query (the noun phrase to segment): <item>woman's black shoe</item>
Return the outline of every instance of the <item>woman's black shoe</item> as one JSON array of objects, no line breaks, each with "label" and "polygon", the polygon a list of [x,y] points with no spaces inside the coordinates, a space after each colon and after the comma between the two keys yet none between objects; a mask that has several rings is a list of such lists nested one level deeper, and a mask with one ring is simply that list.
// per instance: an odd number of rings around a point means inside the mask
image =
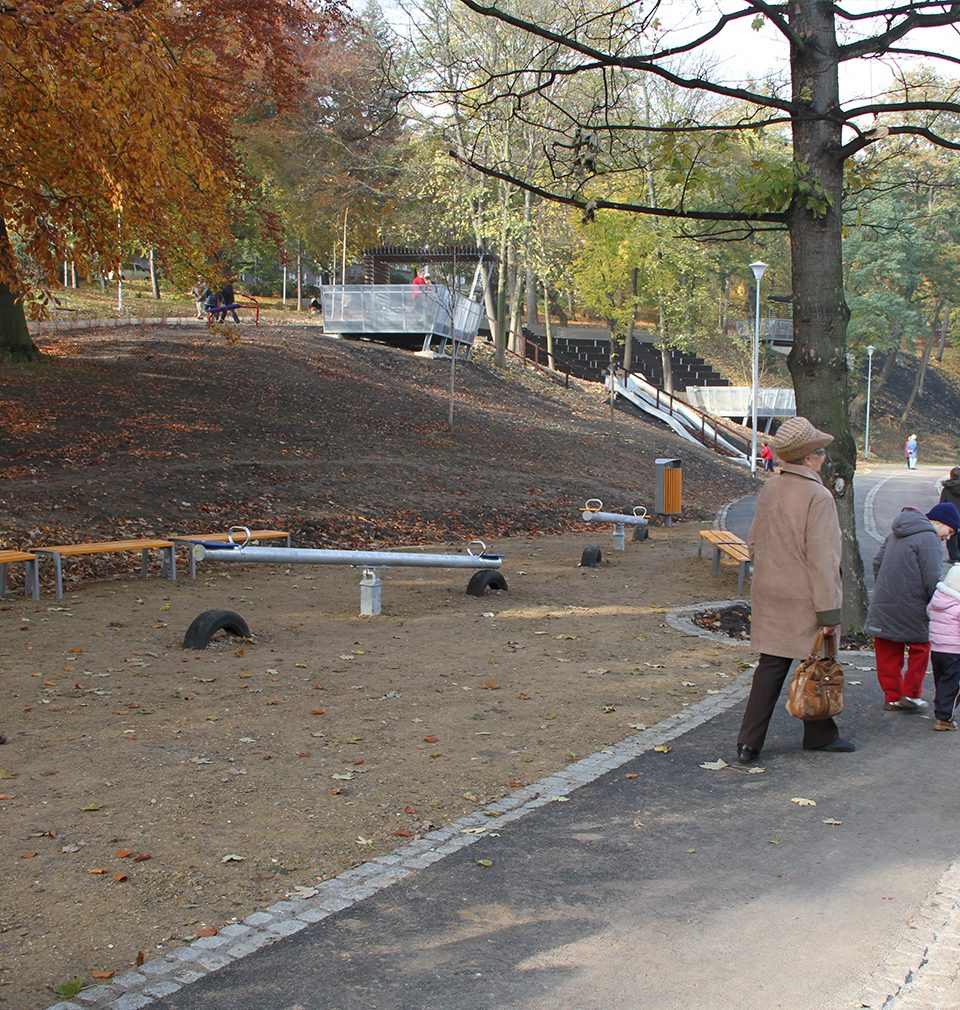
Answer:
[{"label": "woman's black shoe", "polygon": [[803,749],[820,751],[849,753],[855,751],[856,747],[854,743],[842,737],[839,737],[831,743],[817,747],[806,747]]},{"label": "woman's black shoe", "polygon": [[760,754],[760,750],[745,744],[738,746],[737,755],[738,762],[742,764],[748,764],[756,761]]}]

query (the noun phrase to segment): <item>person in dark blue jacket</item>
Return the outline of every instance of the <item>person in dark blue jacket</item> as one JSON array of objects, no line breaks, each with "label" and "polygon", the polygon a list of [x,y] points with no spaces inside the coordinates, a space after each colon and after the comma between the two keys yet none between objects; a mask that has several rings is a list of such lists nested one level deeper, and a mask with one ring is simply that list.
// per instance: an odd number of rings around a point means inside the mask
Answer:
[{"label": "person in dark blue jacket", "polygon": [[[943,542],[960,528],[960,512],[952,503],[939,503],[925,515],[911,507],[904,509],[894,520],[891,532],[873,561],[875,585],[864,629],[875,638],[874,642],[878,679],[884,692],[884,709],[918,713],[928,707],[921,697],[930,651],[927,607],[940,579],[944,559]],[[904,649],[907,655],[904,670]]]}]

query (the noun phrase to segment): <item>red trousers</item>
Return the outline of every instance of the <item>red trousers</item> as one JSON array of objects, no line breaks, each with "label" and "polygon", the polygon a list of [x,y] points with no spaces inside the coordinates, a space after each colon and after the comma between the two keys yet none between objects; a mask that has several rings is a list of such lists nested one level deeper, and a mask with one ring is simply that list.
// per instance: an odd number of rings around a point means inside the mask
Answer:
[{"label": "red trousers", "polygon": [[[896,642],[877,637],[874,643],[878,678],[887,702],[897,702],[903,697],[920,698],[929,658],[931,647],[929,642],[911,643]],[[904,672],[904,649],[907,649],[907,664]]]}]

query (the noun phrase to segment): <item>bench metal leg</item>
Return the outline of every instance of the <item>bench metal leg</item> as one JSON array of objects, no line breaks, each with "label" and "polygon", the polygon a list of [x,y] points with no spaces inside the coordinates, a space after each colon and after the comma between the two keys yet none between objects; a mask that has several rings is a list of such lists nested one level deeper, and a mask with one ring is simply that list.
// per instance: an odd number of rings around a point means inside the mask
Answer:
[{"label": "bench metal leg", "polygon": [[739,569],[737,596],[742,596],[745,577],[748,573],[748,569],[752,581],[752,562],[746,560],[740,562]]},{"label": "bench metal leg", "polygon": [[192,581],[196,579],[196,558],[194,552],[194,544],[188,544],[188,557],[189,575]]},{"label": "bench metal leg", "polygon": [[31,561],[26,562],[26,570],[25,575],[26,581],[25,590],[25,594],[32,596],[34,601],[39,601],[39,558]]},{"label": "bench metal leg", "polygon": [[712,573],[714,576],[718,576],[720,572],[720,550],[718,546],[713,546],[712,565]]},{"label": "bench metal leg", "polygon": [[7,589],[7,563],[0,563],[0,599],[5,597]]},{"label": "bench metal leg", "polygon": [[54,566],[55,587],[57,600],[62,600],[63,596],[62,567],[62,560],[59,553],[55,552],[52,555]]},{"label": "bench metal leg", "polygon": [[163,549],[164,555],[166,559],[166,570],[171,581],[176,581],[176,546],[175,545]]}]

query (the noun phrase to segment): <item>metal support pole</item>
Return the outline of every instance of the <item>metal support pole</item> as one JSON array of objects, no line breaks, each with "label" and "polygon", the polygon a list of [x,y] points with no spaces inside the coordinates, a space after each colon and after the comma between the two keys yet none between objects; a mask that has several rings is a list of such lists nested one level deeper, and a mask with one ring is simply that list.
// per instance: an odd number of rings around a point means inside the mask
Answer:
[{"label": "metal support pole", "polygon": [[871,400],[872,368],[872,359],[875,348],[871,345],[867,347],[868,359],[868,375],[866,399],[865,433],[864,448],[864,458],[869,460],[870,422]]},{"label": "metal support pole", "polygon": [[749,265],[756,279],[756,296],[755,327],[752,362],[752,391],[751,414],[751,446],[750,469],[751,475],[756,475],[757,435],[757,409],[759,370],[760,303],[760,291],[761,279],[768,265],[761,261],[757,261]]}]

